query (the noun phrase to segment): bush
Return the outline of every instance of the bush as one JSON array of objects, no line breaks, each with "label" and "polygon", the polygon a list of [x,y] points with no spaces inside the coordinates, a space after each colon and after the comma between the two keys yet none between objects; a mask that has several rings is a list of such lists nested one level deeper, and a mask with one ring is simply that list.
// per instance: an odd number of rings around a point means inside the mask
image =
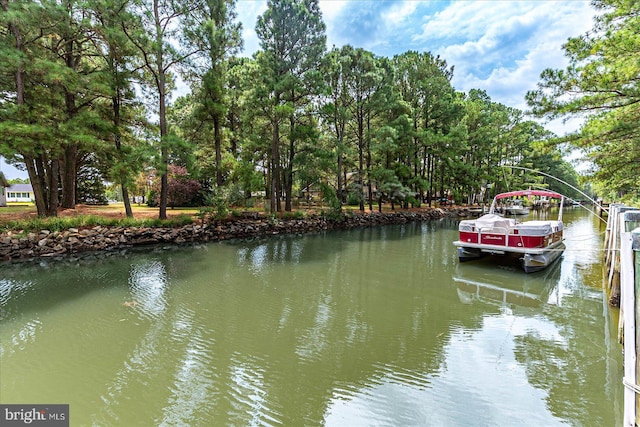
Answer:
[{"label": "bush", "polygon": [[342,209],[342,205],[341,202],[337,196],[335,189],[326,183],[322,183],[320,186],[325,201],[331,209],[333,211],[340,213]]},{"label": "bush", "polygon": [[147,194],[146,196],[147,204],[148,207],[158,207],[159,198],[159,194],[154,190],[150,190]]},{"label": "bush", "polygon": [[348,186],[348,190],[346,203],[350,206],[359,206],[365,195],[362,192],[362,186],[356,183],[353,183]]},{"label": "bush", "polygon": [[148,219],[122,218],[123,219],[112,218],[108,218],[92,215],[85,215],[74,217],[60,217],[38,218],[23,220],[11,221],[0,227],[0,231],[5,232],[12,230],[21,230],[26,233],[47,230],[54,232],[67,230],[70,228],[104,226],[143,227],[175,227],[187,225],[193,223],[193,218],[189,215],[183,214],[166,220],[146,218]]},{"label": "bush", "polygon": [[214,210],[212,206],[206,206],[199,208],[198,212],[195,216],[200,219],[200,220],[203,225],[205,221],[209,221],[213,216],[213,212]]},{"label": "bush", "polygon": [[284,219],[304,219],[306,214],[302,211],[285,212],[287,211],[283,212],[282,217]]},{"label": "bush", "polygon": [[215,191],[209,194],[205,198],[205,202],[207,206],[211,208],[211,213],[214,213],[214,219],[223,219],[227,217],[230,213],[229,206],[225,192],[223,188],[217,188]]}]

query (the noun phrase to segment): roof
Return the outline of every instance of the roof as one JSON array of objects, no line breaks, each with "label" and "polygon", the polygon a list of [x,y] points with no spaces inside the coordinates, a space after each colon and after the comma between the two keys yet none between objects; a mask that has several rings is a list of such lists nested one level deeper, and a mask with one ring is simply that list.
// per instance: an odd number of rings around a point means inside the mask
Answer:
[{"label": "roof", "polygon": [[33,189],[31,184],[11,184],[7,189],[7,191],[20,192],[33,192]]},{"label": "roof", "polygon": [[8,183],[6,179],[6,178],[2,172],[1,170],[0,172],[0,187],[8,187]]}]

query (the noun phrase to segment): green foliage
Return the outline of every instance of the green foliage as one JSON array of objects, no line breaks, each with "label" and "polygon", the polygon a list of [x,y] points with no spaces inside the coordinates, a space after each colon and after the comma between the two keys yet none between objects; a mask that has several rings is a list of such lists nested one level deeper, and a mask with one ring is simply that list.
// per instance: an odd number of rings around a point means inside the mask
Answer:
[{"label": "green foliage", "polygon": [[200,220],[202,224],[214,218],[214,207],[210,206],[199,207],[198,211],[195,216]]},{"label": "green foliage", "polygon": [[348,186],[347,201],[348,206],[359,206],[363,202],[364,198],[362,191],[362,186],[356,183],[352,183]]},{"label": "green foliage", "polygon": [[341,202],[337,196],[335,189],[328,184],[322,183],[320,187],[325,202],[329,206],[332,213],[342,213],[342,206]]},{"label": "green foliage", "polygon": [[283,212],[281,217],[286,220],[297,219],[304,219],[306,214],[302,211],[293,211],[291,212]]},{"label": "green foliage", "polygon": [[77,178],[77,198],[79,203],[94,205],[104,205],[108,204],[103,176],[94,164],[88,162],[80,168]]},{"label": "green foliage", "polygon": [[[244,193],[241,185],[237,184],[233,185],[230,185],[224,188],[222,191],[224,195],[226,202],[229,206],[241,206],[245,205],[245,193]],[[219,188],[216,192],[220,192]]]},{"label": "green foliage", "polygon": [[223,188],[219,188],[205,197],[206,202],[206,206],[212,208],[208,210],[213,213],[215,219],[223,219],[227,217],[230,212],[227,191]]},{"label": "green foliage", "polygon": [[393,170],[385,169],[377,169],[372,173],[378,184],[378,192],[380,201],[386,200],[392,202],[392,208],[394,203],[405,201],[412,203],[416,201],[410,188],[403,185]]},{"label": "green foliage", "polygon": [[152,189],[146,193],[147,206],[152,207],[157,207],[158,205],[159,196],[156,190]]},{"label": "green foliage", "polygon": [[[270,181],[270,194],[284,194],[286,202],[285,210],[291,210],[291,203],[293,196],[293,182],[295,178],[295,168],[302,163],[297,160],[303,145],[314,143],[316,125],[312,113],[314,99],[320,94],[321,78],[319,71],[322,56],[326,48],[325,24],[322,20],[318,0],[268,0],[267,9],[258,19],[256,26],[256,32],[261,41],[262,51],[257,56],[257,61],[260,68],[260,78],[254,94],[256,103],[266,113],[262,116],[268,120],[271,137],[270,162],[270,171],[276,178]],[[281,210],[279,198],[271,197],[271,210]],[[281,144],[281,134],[287,139]]]},{"label": "green foliage", "polygon": [[21,220],[9,221],[0,225],[0,232],[16,231],[25,233],[34,232],[38,232],[41,230],[48,230],[52,232],[67,230],[71,228],[82,228],[99,226],[124,227],[178,227],[187,225],[193,223],[193,219],[190,215],[183,214],[166,220],[152,219],[137,219],[131,218],[115,219],[92,215],[86,215],[74,217],[59,217],[37,218],[26,220]]},{"label": "green foliage", "polygon": [[638,138],[640,127],[640,39],[637,35],[640,24],[640,5],[637,1],[614,0],[594,0],[593,5],[601,12],[596,16],[594,28],[586,34],[571,38],[564,46],[565,53],[569,60],[568,68],[561,70],[547,69],[543,71],[537,90],[527,93],[527,100],[536,115],[550,118],[579,116],[587,116],[586,122],[577,135],[571,135],[563,139],[582,152],[595,166],[595,178],[619,198],[627,194],[640,195],[637,177],[640,172],[640,142]]},{"label": "green foliage", "polygon": [[18,178],[12,178],[14,179],[10,179],[6,182],[10,185],[13,184],[29,184],[30,182],[29,178],[22,178],[24,179]]},{"label": "green foliage", "polygon": [[[540,126],[524,119],[524,113],[492,101],[486,92],[474,89],[458,94],[451,84],[453,69],[444,59],[427,52],[406,52],[389,59],[349,45],[326,52],[325,27],[317,0],[270,0],[256,27],[262,48],[251,58],[234,58],[242,44],[233,0],[206,0],[188,5],[161,0],[155,17],[152,1],[92,0],[82,3],[8,2],[0,22],[0,94],[7,94],[0,103],[0,152],[11,161],[41,167],[35,178],[63,176],[65,162],[95,169],[91,178],[76,177],[81,199],[88,193],[94,201],[102,193],[100,176],[157,206],[161,187],[149,188],[149,170],[171,173],[170,163],[183,166],[213,197],[201,216],[228,216],[230,206],[252,205],[251,193],[283,195],[286,210],[291,209],[293,194],[321,188],[333,214],[341,212],[341,201],[363,208],[377,188],[381,201],[415,205],[447,194],[474,202],[487,182],[495,184],[495,190],[533,185],[554,186],[541,176],[528,172],[503,171],[499,165],[513,164],[543,171],[577,185],[577,175],[550,134]],[[619,0],[597,0],[603,12],[592,34],[570,40],[566,46],[572,65],[561,72],[549,71],[534,98],[536,113],[551,115],[591,108],[609,113],[589,117],[580,138],[573,141],[597,165],[596,178],[618,196],[637,194],[639,109],[637,100],[637,5]],[[66,178],[40,194],[39,214],[56,214],[55,198],[59,184],[67,194],[72,183]],[[190,86],[192,92],[167,106],[177,72]],[[202,203],[198,198],[180,199],[191,190],[175,185],[164,204]],[[581,89],[583,97],[563,97],[568,89]],[[136,99],[133,82],[139,82],[145,95]],[[14,28],[22,34],[23,46],[16,43]],[[22,71],[24,84],[21,91],[15,76]],[[158,117],[158,123],[149,123],[146,117]],[[282,199],[271,196],[274,205]]]}]

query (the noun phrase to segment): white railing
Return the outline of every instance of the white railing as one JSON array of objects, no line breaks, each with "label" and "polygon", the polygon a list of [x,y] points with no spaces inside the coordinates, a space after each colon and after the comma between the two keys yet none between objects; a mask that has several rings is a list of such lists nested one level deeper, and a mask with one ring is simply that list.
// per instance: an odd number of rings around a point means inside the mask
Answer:
[{"label": "white railing", "polygon": [[[624,345],[624,375],[623,379],[624,393],[624,426],[633,427],[640,423],[640,417],[636,410],[636,403],[640,396],[640,387],[638,383],[637,358],[637,340],[636,332],[639,312],[637,308],[636,297],[636,275],[640,278],[640,273],[636,273],[636,267],[640,262],[634,261],[634,239],[640,243],[640,210],[622,205],[611,205],[605,237],[605,262],[607,270],[606,284],[611,296],[609,302],[615,305],[619,301],[620,309],[618,335],[618,341]],[[636,257],[640,257],[640,247],[635,247]]]}]

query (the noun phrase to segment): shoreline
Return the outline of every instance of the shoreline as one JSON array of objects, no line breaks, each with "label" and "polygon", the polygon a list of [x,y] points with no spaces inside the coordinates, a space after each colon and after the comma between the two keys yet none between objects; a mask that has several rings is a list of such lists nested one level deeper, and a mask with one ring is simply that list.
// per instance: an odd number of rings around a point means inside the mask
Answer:
[{"label": "shoreline", "polygon": [[266,217],[246,217],[207,221],[173,228],[163,227],[94,226],[80,229],[72,228],[62,231],[42,230],[38,233],[25,233],[17,231],[0,234],[0,260],[11,263],[46,258],[50,259],[88,252],[114,252],[119,250],[164,244],[179,245],[189,243],[199,243],[285,234],[300,234],[324,231],[388,225],[419,221],[425,221],[449,217],[465,217],[470,215],[466,208],[426,208],[418,210],[402,210],[390,212],[344,213],[338,219],[329,219],[316,214],[303,219],[274,219]]}]

